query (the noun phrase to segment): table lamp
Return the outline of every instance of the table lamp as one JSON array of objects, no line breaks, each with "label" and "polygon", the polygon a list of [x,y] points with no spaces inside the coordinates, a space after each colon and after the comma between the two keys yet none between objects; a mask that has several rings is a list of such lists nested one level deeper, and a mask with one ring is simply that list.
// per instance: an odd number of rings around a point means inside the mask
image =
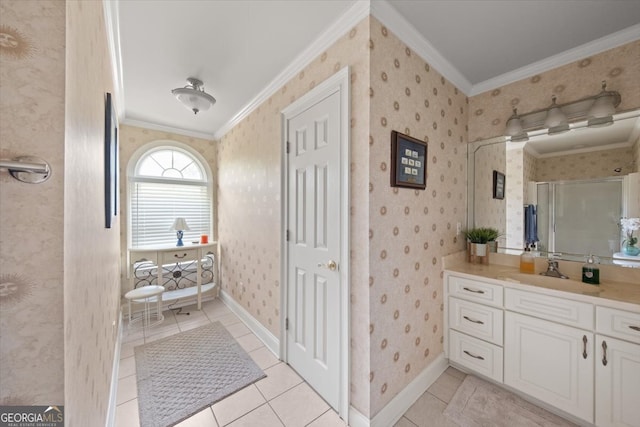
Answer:
[{"label": "table lamp", "polygon": [[184,246],[182,239],[183,235],[183,231],[191,231],[185,219],[179,217],[175,219],[173,225],[169,230],[176,231],[177,241],[176,246],[181,247],[179,246]]}]

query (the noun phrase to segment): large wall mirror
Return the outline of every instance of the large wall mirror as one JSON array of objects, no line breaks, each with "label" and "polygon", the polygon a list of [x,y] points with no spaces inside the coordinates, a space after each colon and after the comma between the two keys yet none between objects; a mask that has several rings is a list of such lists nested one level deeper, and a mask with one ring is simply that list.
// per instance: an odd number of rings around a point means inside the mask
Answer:
[{"label": "large wall mirror", "polygon": [[[570,131],[555,135],[547,135],[545,131],[531,132],[527,142],[512,142],[502,137],[470,143],[468,147],[468,227],[481,226],[494,227],[502,233],[498,241],[499,250],[509,253],[521,253],[533,230],[525,228],[525,217],[534,213],[537,226],[535,248],[543,257],[552,253],[562,259],[583,261],[590,253],[598,256],[601,261],[640,268],[640,258],[625,257],[621,250],[623,236],[620,226],[621,217],[640,217],[640,110],[617,114],[611,126],[590,128],[585,123],[574,123]],[[494,198],[494,170],[506,176],[504,199]]]}]

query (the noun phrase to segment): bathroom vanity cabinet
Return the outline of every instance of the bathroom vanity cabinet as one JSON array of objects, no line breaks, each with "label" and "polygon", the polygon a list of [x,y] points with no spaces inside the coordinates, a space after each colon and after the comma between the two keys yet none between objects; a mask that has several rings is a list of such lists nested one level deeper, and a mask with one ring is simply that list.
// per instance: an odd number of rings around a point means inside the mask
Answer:
[{"label": "bathroom vanity cabinet", "polygon": [[640,426],[640,318],[640,304],[607,299],[600,296],[608,288],[596,288],[571,281],[560,281],[559,286],[566,287],[568,291],[553,289],[551,279],[532,276],[530,286],[523,275],[515,275],[517,280],[508,279],[503,270],[504,280],[487,277],[495,274],[495,269],[485,268],[482,275],[469,274],[458,271],[445,271],[445,304],[447,328],[445,350],[451,363],[498,383],[581,420],[600,426]]}]

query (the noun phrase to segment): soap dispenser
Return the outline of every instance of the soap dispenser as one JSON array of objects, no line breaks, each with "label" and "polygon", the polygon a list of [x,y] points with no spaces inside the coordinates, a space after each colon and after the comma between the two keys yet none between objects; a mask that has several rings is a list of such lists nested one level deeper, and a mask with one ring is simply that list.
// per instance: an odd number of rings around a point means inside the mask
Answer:
[{"label": "soap dispenser", "polygon": [[589,284],[597,285],[600,283],[599,278],[599,268],[597,264],[596,258],[591,254],[587,259],[586,263],[582,266],[582,282]]},{"label": "soap dispenser", "polygon": [[534,274],[535,270],[535,261],[530,249],[529,246],[526,246],[523,253],[521,254],[520,261],[520,272],[525,273]]}]

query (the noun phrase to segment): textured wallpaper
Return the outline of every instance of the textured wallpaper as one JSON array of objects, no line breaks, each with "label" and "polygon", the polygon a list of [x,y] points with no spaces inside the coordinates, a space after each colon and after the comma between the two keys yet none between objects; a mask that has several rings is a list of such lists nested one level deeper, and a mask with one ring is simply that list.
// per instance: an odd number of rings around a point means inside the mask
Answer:
[{"label": "textured wallpaper", "polygon": [[507,146],[506,151],[506,174],[505,181],[506,219],[506,247],[519,249],[524,247],[524,214],[523,214],[525,177],[524,143],[514,143],[510,142]]},{"label": "textured wallpaper", "polygon": [[112,71],[107,43],[102,2],[66,1],[67,22],[65,147],[64,206],[64,243],[65,393],[65,426],[103,425],[107,417],[111,381],[118,381],[111,378],[117,337],[117,328],[120,312],[120,228],[117,220],[111,229],[104,228],[104,132],[105,92],[113,92]]},{"label": "textured wallpaper", "polygon": [[63,287],[63,202],[65,133],[65,3],[57,1],[39,1],[1,0],[0,5],[0,93],[0,157],[7,158],[24,155],[39,156],[50,164],[52,173],[48,181],[35,185],[22,183],[10,177],[5,170],[0,175],[0,405],[62,405],[64,400]]},{"label": "textured wallpaper", "polygon": [[347,65],[351,67],[351,241],[351,404],[364,414],[369,414],[369,339],[368,224],[368,199],[369,99],[369,18],[366,18],[331,46],[223,137],[218,146],[218,227],[222,250],[222,288],[276,336],[279,336],[280,308],[280,235],[281,196],[280,191],[281,128],[281,111],[305,93]]},{"label": "textured wallpaper", "polygon": [[601,80],[607,80],[607,89],[621,92],[622,102],[618,107],[618,112],[640,108],[640,41],[635,41],[622,46],[510,84],[469,98],[469,141],[504,135],[506,122],[512,113],[512,108],[517,107],[520,113],[525,113],[550,106],[552,94],[557,96],[557,102],[561,104],[597,94],[601,89]]},{"label": "textured wallpaper", "polygon": [[128,219],[127,201],[128,189],[128,176],[127,172],[132,155],[140,148],[147,144],[158,141],[173,141],[185,144],[197,151],[204,158],[208,164],[213,176],[214,199],[213,204],[213,235],[209,237],[211,242],[218,235],[216,229],[217,219],[216,207],[217,207],[215,190],[216,186],[216,147],[214,141],[181,135],[174,133],[126,125],[120,125],[120,192],[122,211],[119,219],[121,231],[120,236],[121,258],[121,273],[122,287],[120,291],[122,296],[131,289],[127,273],[128,267],[127,263],[128,235],[127,223]]},{"label": "textured wallpaper", "polygon": [[[475,150],[474,193],[474,225],[481,227],[492,227],[497,229],[503,235],[506,230],[506,199],[493,199],[493,170],[506,174],[506,154],[504,141],[493,144],[482,146]],[[470,150],[474,149],[472,145],[469,145]],[[504,243],[499,240],[502,245]]]},{"label": "textured wallpaper", "polygon": [[[462,93],[379,22],[372,18],[370,35],[371,62],[370,117],[369,232],[371,368],[371,412],[372,417],[422,372],[443,350],[443,289],[441,257],[464,249],[463,237],[456,237],[456,225],[466,223],[466,187],[467,97]],[[427,142],[427,187],[424,191],[390,187],[390,134],[393,129]]]},{"label": "textured wallpaper", "polygon": [[[584,153],[542,158],[536,159],[537,171],[535,175],[536,181],[550,181],[592,179],[606,177],[626,175],[631,172],[637,172],[637,167],[633,164],[633,147],[607,150],[595,151]],[[615,168],[622,168],[622,172],[616,172]]]}]

